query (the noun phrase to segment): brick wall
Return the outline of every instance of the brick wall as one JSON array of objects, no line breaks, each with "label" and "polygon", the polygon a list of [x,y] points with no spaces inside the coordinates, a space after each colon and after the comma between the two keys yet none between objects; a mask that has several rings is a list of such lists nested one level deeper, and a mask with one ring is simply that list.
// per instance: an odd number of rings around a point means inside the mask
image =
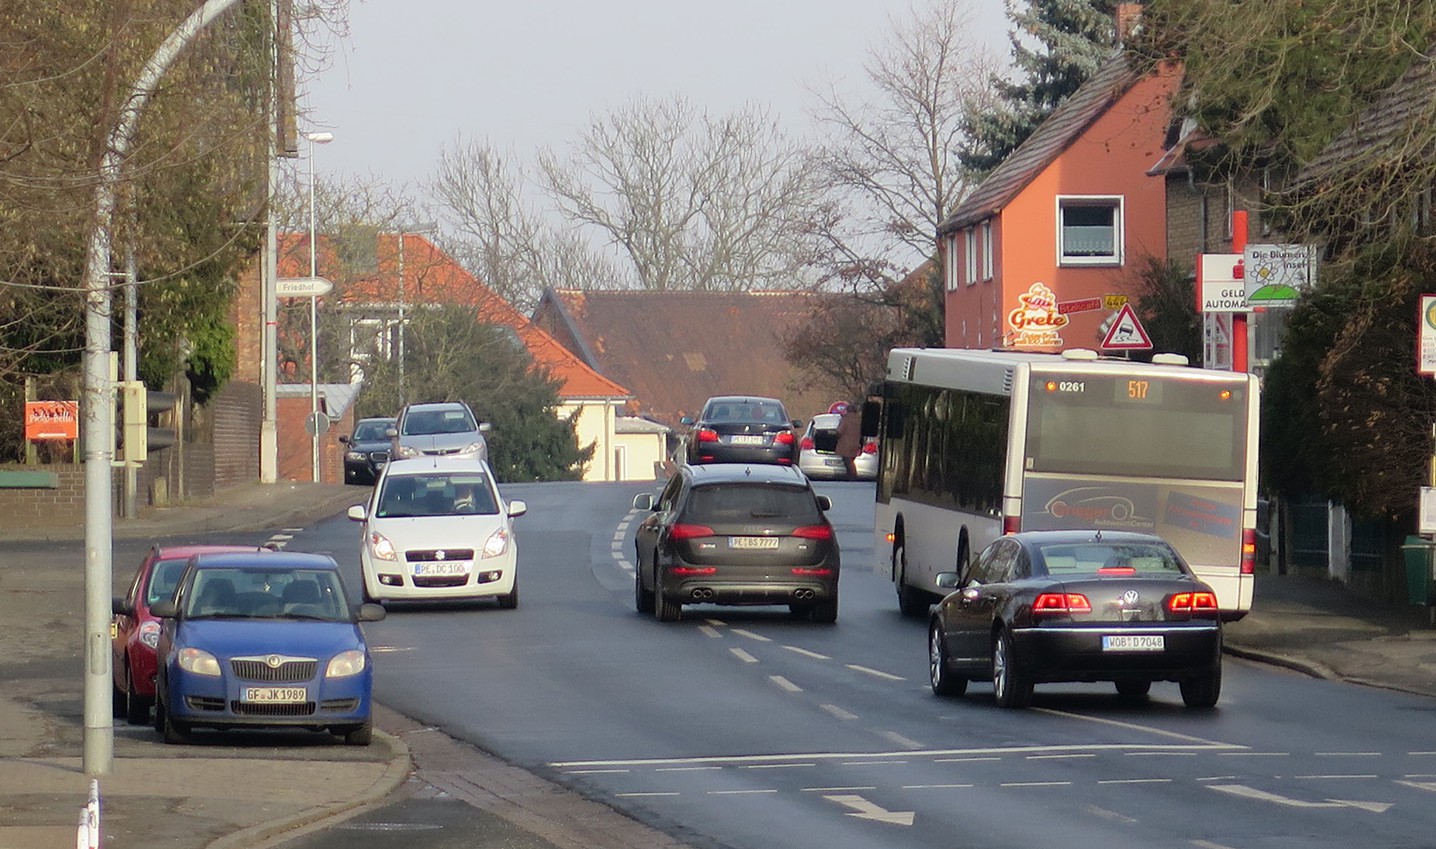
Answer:
[{"label": "brick wall", "polygon": [[[276,424],[278,435],[278,477],[284,480],[307,481],[312,480],[312,439],[305,430],[305,421],[311,411],[309,397],[282,397],[277,399]],[[338,441],[338,437],[352,432],[354,421],[352,405],[339,420],[335,421],[319,441],[321,483],[343,483],[343,444]]]},{"label": "brick wall", "polygon": [[213,409],[214,472],[214,486],[221,487],[257,480],[259,476],[259,437],[263,414],[263,396],[261,386],[251,382],[231,381],[210,404]]}]

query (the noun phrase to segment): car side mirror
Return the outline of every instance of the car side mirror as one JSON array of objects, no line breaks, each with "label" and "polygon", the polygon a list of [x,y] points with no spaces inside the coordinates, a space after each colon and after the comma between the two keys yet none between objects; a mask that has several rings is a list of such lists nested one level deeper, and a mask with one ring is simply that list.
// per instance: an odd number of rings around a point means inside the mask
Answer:
[{"label": "car side mirror", "polygon": [[803,426],[803,420],[797,419],[791,419],[791,427],[794,429],[801,429]]},{"label": "car side mirror", "polygon": [[339,443],[348,444],[350,441],[350,437],[347,435],[342,435],[338,436]]},{"label": "car side mirror", "polygon": [[524,515],[527,511],[527,506],[525,502],[521,500],[513,500],[508,503],[507,515],[514,518]]},{"label": "car side mirror", "polygon": [[117,615],[134,616],[135,612],[133,605],[129,603],[128,598],[121,596],[112,597],[112,613]]},{"label": "car side mirror", "polygon": [[388,438],[395,438],[399,436],[397,429],[394,427],[387,427],[384,432],[384,435]]},{"label": "car side mirror", "polygon": [[633,504],[635,509],[643,511],[651,511],[655,509],[655,500],[652,493],[640,493],[634,497]]},{"label": "car side mirror", "polygon": [[367,517],[367,510],[365,506],[361,504],[359,505],[353,505],[349,507],[346,514],[349,519],[353,521],[360,522],[365,521]]},{"label": "car side mirror", "polygon": [[484,433],[491,432],[492,428],[492,424],[488,422],[481,422],[478,427],[479,432]]},{"label": "car side mirror", "polygon": [[160,618],[176,618],[178,615],[178,605],[172,600],[166,600],[155,603],[150,609],[151,614]]},{"label": "car side mirror", "polygon": [[365,622],[383,621],[386,617],[386,610],[382,605],[375,603],[363,603],[358,605],[356,613],[358,621]]},{"label": "car side mirror", "polygon": [[681,425],[687,426],[691,426],[695,423],[695,419],[690,416],[684,416],[679,419]]},{"label": "car side mirror", "polygon": [[832,509],[832,502],[830,496],[819,494],[816,498],[818,506],[822,511],[828,511]]},{"label": "car side mirror", "polygon": [[959,585],[960,577],[958,572],[939,572],[935,577],[935,583],[939,588],[951,590],[956,589]]}]

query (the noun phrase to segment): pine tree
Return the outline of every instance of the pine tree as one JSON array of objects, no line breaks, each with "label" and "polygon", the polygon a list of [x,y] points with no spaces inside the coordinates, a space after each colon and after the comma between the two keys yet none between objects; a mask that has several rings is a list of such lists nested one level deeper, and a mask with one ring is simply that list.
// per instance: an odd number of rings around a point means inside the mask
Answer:
[{"label": "pine tree", "polygon": [[1013,28],[1009,35],[1017,80],[996,78],[993,82],[1003,102],[996,109],[969,113],[964,120],[964,143],[959,147],[958,156],[963,166],[977,173],[989,173],[1025,140],[1047,116],[1082,84],[1112,52],[1116,36],[1113,0],[1026,0],[1025,9],[1019,9],[1016,0],[1007,0],[1007,12]]}]

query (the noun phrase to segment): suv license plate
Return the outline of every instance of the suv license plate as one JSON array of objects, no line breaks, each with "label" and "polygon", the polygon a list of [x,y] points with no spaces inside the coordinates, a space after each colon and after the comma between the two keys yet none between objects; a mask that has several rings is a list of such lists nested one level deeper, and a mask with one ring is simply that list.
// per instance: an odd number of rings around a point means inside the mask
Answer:
[{"label": "suv license plate", "polygon": [[775,537],[730,537],[729,544],[731,549],[747,549],[772,550],[779,548],[779,539]]},{"label": "suv license plate", "polygon": [[246,702],[271,703],[302,703],[307,701],[307,689],[302,687],[253,687],[245,689],[243,699]]},{"label": "suv license plate", "polygon": [[1103,635],[1102,640],[1102,651],[1132,651],[1136,652],[1147,651],[1164,651],[1164,635]]}]

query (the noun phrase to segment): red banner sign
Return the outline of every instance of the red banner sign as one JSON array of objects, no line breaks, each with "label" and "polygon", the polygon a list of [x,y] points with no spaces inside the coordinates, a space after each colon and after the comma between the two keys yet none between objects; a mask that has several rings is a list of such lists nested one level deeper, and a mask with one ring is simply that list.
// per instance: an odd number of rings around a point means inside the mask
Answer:
[{"label": "red banner sign", "polygon": [[75,440],[78,436],[78,401],[26,401],[25,406],[25,439],[32,441],[55,440]]}]

